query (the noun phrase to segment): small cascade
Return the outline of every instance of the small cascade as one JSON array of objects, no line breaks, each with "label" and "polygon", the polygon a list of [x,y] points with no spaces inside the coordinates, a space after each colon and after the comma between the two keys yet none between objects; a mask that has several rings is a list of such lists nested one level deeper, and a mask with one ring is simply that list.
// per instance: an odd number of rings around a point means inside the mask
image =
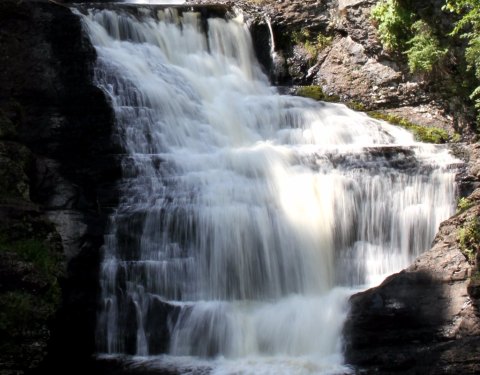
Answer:
[{"label": "small cascade", "polygon": [[114,355],[130,355],[151,367],[173,366],[182,373],[198,368],[214,374],[319,374],[348,373],[341,356],[341,329],[347,313],[347,300],[352,291],[378,283],[387,275],[400,270],[428,248],[441,221],[454,212],[456,162],[445,147],[416,143],[410,133],[337,104],[321,103],[304,98],[281,95],[268,82],[254,56],[248,28],[238,19],[210,18],[204,21],[199,13],[165,9],[138,9],[133,15],[121,10],[90,10],[82,19],[99,58],[95,70],[96,83],[110,99],[116,116],[116,134],[125,148],[120,204],[110,219],[101,271],[102,292],[97,331],[99,352]]},{"label": "small cascade", "polygon": [[285,76],[285,59],[281,53],[277,52],[276,48],[275,37],[272,26],[270,18],[266,16],[265,20],[266,24],[267,24],[270,36],[270,56],[272,64],[272,68],[271,75],[274,81],[279,79],[281,77]]}]

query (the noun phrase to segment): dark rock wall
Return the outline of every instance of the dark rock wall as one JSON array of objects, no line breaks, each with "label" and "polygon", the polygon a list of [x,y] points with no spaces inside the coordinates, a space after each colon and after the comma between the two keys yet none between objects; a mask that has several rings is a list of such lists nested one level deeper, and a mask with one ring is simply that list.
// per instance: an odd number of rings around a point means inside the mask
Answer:
[{"label": "dark rock wall", "polygon": [[[31,330],[26,320],[25,329],[14,337],[6,335],[0,336],[2,346],[16,349],[15,358],[7,357],[8,352],[0,351],[0,370],[17,374],[37,365],[45,357],[47,340],[52,359],[50,371],[54,371],[58,363],[87,357],[94,352],[94,331],[98,286],[98,267],[107,215],[116,200],[115,181],[121,173],[115,155],[118,151],[110,140],[113,115],[103,93],[91,84],[95,51],[83,34],[79,18],[65,7],[45,2],[3,0],[0,4],[0,158],[2,180],[0,184],[0,235],[6,233],[0,241],[0,269],[9,271],[2,272],[0,278],[0,292],[15,296],[29,294],[23,299],[30,304],[31,315],[44,317],[43,321],[37,321]],[[28,269],[37,265],[24,255],[24,242],[40,243],[35,250],[40,254],[62,254],[55,267],[44,276],[48,279],[48,290],[58,288],[58,298],[50,304],[48,314],[36,308],[40,279],[27,285],[25,281]],[[8,310],[11,306],[3,298],[0,302],[0,323],[8,327]],[[33,339],[31,332],[39,332]]]}]

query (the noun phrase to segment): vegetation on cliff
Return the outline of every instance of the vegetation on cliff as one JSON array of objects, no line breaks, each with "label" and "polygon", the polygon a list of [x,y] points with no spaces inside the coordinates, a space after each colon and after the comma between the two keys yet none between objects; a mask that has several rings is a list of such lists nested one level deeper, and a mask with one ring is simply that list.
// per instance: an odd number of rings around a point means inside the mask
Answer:
[{"label": "vegetation on cliff", "polygon": [[[438,21],[438,15],[432,10],[424,11],[434,5],[429,5],[421,7],[412,0],[382,0],[373,7],[371,15],[373,21],[378,29],[379,37],[386,51],[406,56],[410,72],[414,74],[436,74],[442,76],[444,71],[455,69],[460,70],[453,75],[461,77],[460,82],[452,82],[453,90],[457,92],[466,90],[465,95],[475,102],[475,106],[477,110],[477,124],[480,120],[480,2],[476,0],[447,0],[442,8],[444,17],[448,17],[448,12],[456,14],[457,19],[453,19],[452,28],[446,30],[443,23]],[[462,48],[462,39],[466,40],[467,46]],[[452,69],[452,62],[459,58],[459,60]],[[463,51],[463,56],[457,52],[459,48]]]},{"label": "vegetation on cliff", "polygon": [[465,51],[465,56],[468,64],[469,64],[467,68],[473,71],[477,80],[475,88],[470,96],[475,102],[475,106],[477,110],[477,123],[480,123],[480,0],[447,0],[445,7],[445,9],[460,15],[462,16],[451,33],[451,35],[459,35],[468,41],[468,45]]},{"label": "vegetation on cliff", "polygon": [[26,146],[16,141],[18,137],[17,130],[21,125],[23,109],[19,103],[11,100],[0,104],[0,354],[0,369],[8,369],[13,372],[35,368],[44,357],[49,333],[48,324],[54,316],[59,305],[61,292],[58,279],[64,272],[61,240],[53,225],[39,211],[36,205],[30,199],[31,172],[33,161],[33,154]]},{"label": "vegetation on cliff", "polygon": [[309,57],[309,63],[312,64],[316,62],[319,53],[324,49],[330,45],[332,41],[332,37],[319,32],[316,35],[306,28],[302,28],[301,30],[294,30],[291,34],[291,42],[295,45],[301,46],[307,53]]}]

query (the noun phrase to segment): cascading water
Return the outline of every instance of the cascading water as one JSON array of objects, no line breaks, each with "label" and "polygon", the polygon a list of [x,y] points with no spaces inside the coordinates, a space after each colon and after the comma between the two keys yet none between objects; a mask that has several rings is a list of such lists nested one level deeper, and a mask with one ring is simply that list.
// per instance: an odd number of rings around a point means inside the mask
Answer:
[{"label": "cascading water", "polygon": [[347,312],[347,298],[353,289],[376,283],[386,275],[404,267],[429,246],[440,222],[454,212],[454,171],[448,167],[455,162],[444,148],[415,143],[410,133],[335,104],[318,103],[304,98],[279,95],[268,83],[253,55],[248,29],[239,19],[208,18],[208,33],[203,30],[205,24],[198,13],[140,9],[133,16],[122,11],[92,10],[83,19],[98,56],[95,80],[111,100],[116,116],[117,134],[125,149],[120,205],[111,218],[110,232],[106,236],[101,276],[102,298],[98,322],[98,351],[110,354],[133,354],[153,365],[174,363],[178,370],[199,366],[217,374],[308,374],[349,372],[341,363],[341,328]]}]

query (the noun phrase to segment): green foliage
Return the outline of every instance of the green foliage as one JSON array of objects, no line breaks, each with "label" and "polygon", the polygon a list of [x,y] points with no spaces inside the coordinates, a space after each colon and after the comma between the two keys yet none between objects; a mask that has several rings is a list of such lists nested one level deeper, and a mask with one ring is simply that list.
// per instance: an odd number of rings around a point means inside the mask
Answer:
[{"label": "green foliage", "polygon": [[356,111],[360,111],[365,112],[366,110],[366,109],[365,105],[359,102],[354,101],[350,101],[344,104],[351,109]]},{"label": "green foliage", "polygon": [[0,235],[0,252],[12,252],[18,255],[20,259],[33,265],[37,271],[38,271],[46,278],[50,281],[54,280],[58,276],[61,271],[61,255],[57,253],[52,252],[46,244],[40,240],[34,238],[22,239],[11,241],[8,240],[5,235]]},{"label": "green foliage", "polygon": [[[477,79],[480,81],[480,0],[447,0],[446,4],[443,9],[457,14],[461,16],[460,20],[457,23],[451,35],[459,35],[468,41],[468,45],[465,52],[465,57],[468,64],[468,68],[474,72]],[[475,106],[477,110],[477,123],[480,123],[480,86],[477,82],[476,88],[473,91],[470,97],[475,102]]]},{"label": "green foliage", "polygon": [[408,58],[408,65],[412,73],[420,72],[427,73],[431,72],[435,66],[446,56],[448,50],[440,48],[440,44],[437,38],[432,31],[431,27],[426,22],[419,20],[413,24],[411,28],[414,34],[414,36],[406,44],[411,47],[405,52]]},{"label": "green foliage", "polygon": [[332,37],[319,33],[314,37],[309,29],[304,28],[302,29],[293,31],[291,35],[291,39],[294,44],[302,46],[307,52],[310,56],[310,61],[315,61],[321,51],[330,45],[332,41]]},{"label": "green foliage", "polygon": [[438,39],[431,28],[425,21],[416,19],[415,14],[400,4],[399,0],[383,0],[376,5],[372,10],[371,15],[379,31],[379,37],[385,49],[391,51],[397,50],[402,53],[406,53],[409,68],[412,73],[429,73],[445,56],[448,50],[441,47]]},{"label": "green foliage", "polygon": [[450,142],[455,143],[461,142],[462,138],[460,134],[455,132],[452,136],[450,140]]},{"label": "green foliage", "polygon": [[325,35],[321,33],[320,33],[315,37],[317,50],[319,52],[331,45],[332,41],[332,37],[330,36]]},{"label": "green foliage", "polygon": [[414,134],[416,140],[421,142],[438,144],[441,143],[445,143],[449,141],[449,137],[448,133],[444,130],[439,128],[431,127],[425,127],[411,122],[404,118],[394,115],[372,111],[367,114],[374,118],[382,120],[404,128],[410,131]]},{"label": "green foliage", "polygon": [[[62,273],[63,267],[61,254],[46,234],[47,226],[43,229],[40,224],[32,227],[30,223],[24,222],[16,226],[1,229],[0,236],[0,255],[5,254],[6,259],[11,259],[14,272],[28,272],[28,281],[24,284],[23,279],[8,290],[0,291],[0,336],[12,339],[19,338],[38,333],[44,328],[47,321],[56,311],[61,299],[61,290],[57,279]],[[39,232],[29,232],[35,229]],[[10,342],[6,339],[6,343]]]},{"label": "green foliage", "polygon": [[460,213],[465,211],[471,207],[473,206],[473,202],[471,202],[468,198],[464,197],[462,197],[458,200],[457,207],[457,213]]},{"label": "green foliage", "polygon": [[56,310],[60,300],[60,289],[57,284],[54,288],[50,288],[47,293],[35,295],[21,290],[0,293],[0,336],[6,336],[15,337],[23,335],[27,335],[34,330],[41,329]]},{"label": "green foliage", "polygon": [[471,264],[475,263],[476,256],[478,253],[480,245],[480,223],[477,217],[473,217],[462,226],[459,231],[458,236],[458,240],[460,247],[461,252],[463,253]]},{"label": "green foliage", "polygon": [[337,102],[341,99],[337,96],[331,95],[326,94],[322,89],[320,86],[315,85],[312,85],[308,86],[302,86],[297,88],[295,94],[299,96],[310,98],[315,100],[331,102]]},{"label": "green foliage", "polygon": [[304,28],[305,29],[298,30],[294,30],[291,35],[291,39],[294,44],[303,44],[309,37],[310,39],[310,32],[309,30]]},{"label": "green foliage", "polygon": [[372,9],[371,16],[378,30],[380,39],[386,50],[393,51],[397,49],[404,50],[405,44],[411,36],[411,26],[413,22],[413,14],[405,8],[396,0],[382,0]]}]

